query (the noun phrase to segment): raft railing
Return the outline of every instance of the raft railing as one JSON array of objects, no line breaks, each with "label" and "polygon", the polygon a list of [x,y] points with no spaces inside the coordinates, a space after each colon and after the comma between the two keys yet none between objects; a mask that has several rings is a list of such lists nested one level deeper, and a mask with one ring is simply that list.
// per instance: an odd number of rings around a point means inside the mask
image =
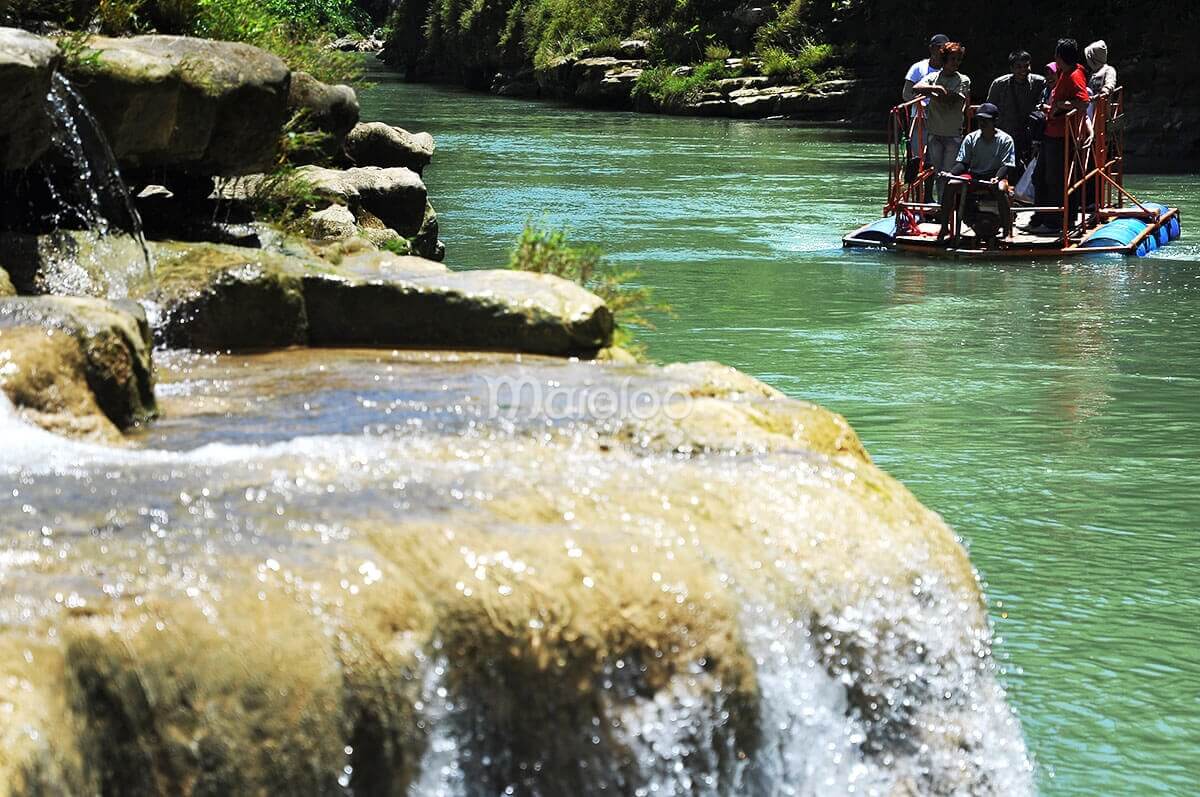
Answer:
[{"label": "raft railing", "polygon": [[[1023,211],[1061,215],[1059,242],[1064,249],[1070,247],[1072,231],[1076,228],[1070,213],[1072,199],[1077,195],[1085,226],[1090,212],[1096,218],[1143,217],[1157,222],[1160,212],[1144,205],[1124,188],[1123,88],[1119,87],[1112,92],[1098,97],[1092,103],[1090,124],[1083,123],[1084,115],[1075,109],[1066,115],[1066,134],[1063,139],[1063,193],[1060,205],[1021,207]],[[888,199],[882,214],[887,217],[907,211],[922,215],[939,210],[938,203],[923,201],[937,172],[925,159],[926,108],[922,98],[918,97],[892,108],[889,119],[889,154]],[[910,182],[905,179],[908,164],[916,159],[915,178]],[[976,106],[968,106],[965,117],[966,129],[970,129]],[[1137,208],[1125,208],[1126,200]],[[1096,248],[1097,253],[1109,248]]]}]

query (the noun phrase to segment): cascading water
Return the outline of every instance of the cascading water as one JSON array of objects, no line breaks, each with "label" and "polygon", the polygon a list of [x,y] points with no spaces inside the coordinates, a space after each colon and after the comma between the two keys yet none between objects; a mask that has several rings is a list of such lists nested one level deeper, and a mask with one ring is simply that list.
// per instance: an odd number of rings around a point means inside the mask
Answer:
[{"label": "cascading water", "polygon": [[[8,178],[16,182],[5,226],[38,235],[39,291],[59,294],[127,298],[130,286],[150,275],[152,268],[140,218],[105,135],[78,92],[62,74],[56,73],[45,102],[52,129],[49,151],[25,172]],[[60,235],[63,230],[82,231],[82,235]]]},{"label": "cascading water", "polygon": [[[699,796],[869,794],[1023,795],[1032,792],[1030,761],[996,673],[975,577],[948,529],[860,456],[818,454],[785,435],[754,449],[754,436],[800,411],[806,429],[819,430],[830,418],[791,402],[738,403],[694,372],[480,356],[295,351],[245,358],[163,355],[159,399],[169,411],[136,449],[112,449],[27,433],[15,448],[0,448],[0,489],[20,510],[0,518],[10,568],[0,561],[0,668],[22,686],[0,699],[0,739],[6,710],[32,730],[9,756],[50,790],[80,777],[76,791],[170,791],[172,784],[202,782],[225,794],[267,788],[294,793],[407,793],[416,797],[594,794]],[[564,390],[618,390],[700,396],[685,419],[552,417],[528,409],[522,392],[512,418],[496,414],[490,385],[508,378]],[[673,442],[684,428],[737,431],[701,447]],[[62,704],[60,672],[76,691],[76,703]],[[0,427],[17,422],[0,402]]]}]

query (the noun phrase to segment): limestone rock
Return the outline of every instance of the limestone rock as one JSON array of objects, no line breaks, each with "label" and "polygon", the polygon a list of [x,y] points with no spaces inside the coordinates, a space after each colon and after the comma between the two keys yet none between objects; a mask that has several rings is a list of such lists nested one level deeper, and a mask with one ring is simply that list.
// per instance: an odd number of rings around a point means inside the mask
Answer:
[{"label": "limestone rock", "polygon": [[612,316],[602,300],[573,283],[552,276],[502,270],[454,272],[431,260],[379,251],[355,251],[348,247],[323,261],[314,253],[291,248],[288,253],[209,244],[153,243],[158,284],[146,297],[162,306],[160,335],[167,345],[211,351],[273,348],[294,345],[373,345],[504,350],[552,355],[591,355],[611,342]]},{"label": "limestone rock", "polygon": [[359,103],[354,89],[345,85],[328,85],[317,80],[305,72],[293,72],[291,78],[288,101],[288,109],[291,114],[303,113],[307,124],[319,131],[326,133],[330,138],[326,146],[327,154],[334,154],[340,149],[347,134],[358,124],[360,111]]},{"label": "limestone rock", "polygon": [[272,252],[215,244],[158,243],[150,245],[156,265],[156,284],[147,296],[162,306],[160,334],[168,346],[209,351],[236,350],[301,345],[307,341],[307,321],[301,283],[288,257]]},{"label": "limestone rock", "polygon": [[67,71],[102,127],[123,169],[171,168],[202,174],[236,176],[269,170],[273,163],[277,142],[287,118],[290,71],[277,56],[248,45],[182,37],[156,35],[117,39],[94,37],[88,45],[99,54],[67,66]]},{"label": "limestone rock", "polygon": [[334,204],[322,210],[311,213],[307,223],[307,232],[313,239],[326,241],[333,240],[344,240],[354,237],[357,232],[355,216],[345,206]]},{"label": "limestone rock", "polygon": [[49,143],[49,120],[44,111],[45,99],[51,88],[52,76],[61,59],[59,49],[52,41],[18,29],[0,27],[0,109],[0,171],[24,169],[45,151]]},{"label": "limestone rock", "polygon": [[6,270],[0,267],[0,298],[15,296],[17,292]]},{"label": "limestone rock", "polygon": [[452,272],[429,260],[380,254],[348,258],[330,272],[310,274],[303,279],[311,345],[352,345],[373,344],[494,349],[554,355],[592,354],[610,344],[613,324],[608,308],[597,296],[570,282],[553,276],[503,270]]},{"label": "limestone rock", "polygon": [[345,170],[332,169],[315,166],[305,166],[296,171],[299,176],[310,183],[317,194],[337,203],[345,205],[357,216],[360,209],[364,209],[380,219],[383,223],[405,237],[417,235],[425,218],[427,192],[424,184],[416,173],[406,168],[357,167]]},{"label": "limestone rock", "polygon": [[377,122],[356,125],[346,137],[345,144],[346,155],[354,163],[361,166],[394,167],[406,167],[419,175],[430,162],[435,150],[434,138],[427,133],[411,133],[401,128]]},{"label": "limestone rock", "polygon": [[126,429],[155,415],[150,329],[141,308],[132,302],[115,303],[97,299],[41,296],[0,299],[0,383],[13,402],[42,427],[79,436],[112,437],[115,429]]}]

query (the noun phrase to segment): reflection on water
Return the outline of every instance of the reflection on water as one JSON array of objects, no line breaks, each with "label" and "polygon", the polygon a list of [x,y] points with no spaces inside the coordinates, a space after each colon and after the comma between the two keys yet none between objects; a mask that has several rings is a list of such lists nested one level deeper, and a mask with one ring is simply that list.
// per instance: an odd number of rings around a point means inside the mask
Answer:
[{"label": "reflection on water", "polygon": [[502,262],[527,213],[571,228],[575,238],[600,244],[621,264],[642,268],[643,280],[679,312],[642,336],[659,359],[716,359],[747,371],[794,396],[812,399],[848,416],[878,461],[964,534],[987,585],[1011,690],[1048,794],[1190,793],[1200,778],[1194,743],[1200,736],[1200,673],[1194,628],[1200,604],[1200,546],[1194,538],[1200,503],[1200,250],[1188,221],[1200,218],[1200,193],[1194,176],[1136,177],[1127,182],[1143,198],[1180,204],[1185,239],[1142,261],[1113,257],[1050,263],[945,263],[838,249],[841,233],[877,215],[884,187],[881,146],[860,136],[785,125],[584,112],[396,83],[378,74],[379,86],[363,96],[364,116],[433,132],[440,148],[428,175],[452,265],[487,268]]}]

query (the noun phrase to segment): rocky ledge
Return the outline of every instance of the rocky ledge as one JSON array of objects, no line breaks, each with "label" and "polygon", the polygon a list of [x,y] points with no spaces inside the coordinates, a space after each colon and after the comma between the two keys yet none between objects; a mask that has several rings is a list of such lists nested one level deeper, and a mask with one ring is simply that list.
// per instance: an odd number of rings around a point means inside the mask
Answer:
[{"label": "rocky ledge", "polygon": [[[696,98],[675,104],[665,105],[647,96],[634,96],[634,86],[650,64],[638,48],[639,41],[623,42],[626,52],[620,56],[564,57],[548,67],[510,75],[498,74],[493,82],[492,91],[503,96],[544,97],[571,101],[586,105],[660,113],[748,118],[802,118],[808,120],[838,120],[854,112],[861,86],[859,81],[839,79],[801,85],[783,78],[753,73],[762,66],[756,59],[729,58],[725,63],[726,70],[751,74],[717,80]],[[675,68],[674,76],[685,77],[693,73],[693,66]]]},{"label": "rocky ledge", "polygon": [[[18,793],[445,793],[452,786],[486,794],[692,793],[696,783],[722,784],[719,793],[760,793],[794,785],[846,794],[866,784],[882,794],[1029,793],[1021,735],[996,682],[984,602],[965,551],[942,521],[871,462],[845,420],[717,365],[628,366],[502,355],[300,349],[259,355],[177,359],[163,370],[166,421],[123,452],[41,441],[34,468],[18,483],[22,502],[54,524],[49,537],[0,521],[8,561],[22,564],[0,580],[0,637],[0,780]],[[600,393],[653,399],[642,407],[571,399]],[[121,475],[81,502],[74,486],[114,470]]]}]

